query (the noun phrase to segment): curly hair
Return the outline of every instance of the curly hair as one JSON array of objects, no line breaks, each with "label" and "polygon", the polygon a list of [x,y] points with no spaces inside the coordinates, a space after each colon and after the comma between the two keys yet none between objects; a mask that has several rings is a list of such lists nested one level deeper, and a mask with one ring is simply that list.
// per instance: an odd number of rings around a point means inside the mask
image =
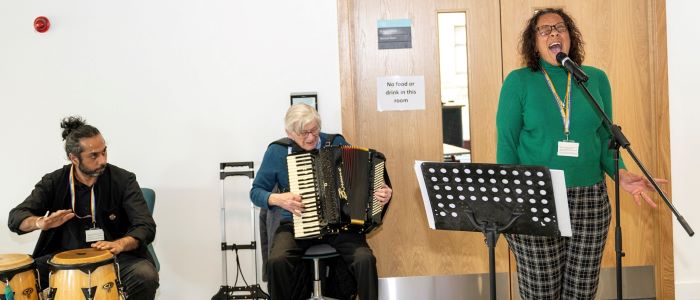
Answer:
[{"label": "curly hair", "polygon": [[80,144],[80,140],[84,138],[89,138],[100,134],[98,129],[90,125],[86,124],[85,120],[79,116],[70,116],[63,119],[62,120],[60,125],[63,130],[62,133],[62,137],[65,142],[65,147],[66,155],[72,154],[80,159],[80,154],[83,150]]},{"label": "curly hair", "polygon": [[534,15],[529,19],[525,28],[522,33],[519,46],[522,62],[533,71],[537,71],[540,69],[536,43],[537,35],[536,29],[538,19],[545,14],[556,14],[562,17],[567,28],[570,38],[570,49],[568,54],[569,58],[579,65],[583,63],[585,54],[584,49],[584,44],[581,33],[571,17],[561,9],[550,8],[546,8],[541,10],[536,11]]}]

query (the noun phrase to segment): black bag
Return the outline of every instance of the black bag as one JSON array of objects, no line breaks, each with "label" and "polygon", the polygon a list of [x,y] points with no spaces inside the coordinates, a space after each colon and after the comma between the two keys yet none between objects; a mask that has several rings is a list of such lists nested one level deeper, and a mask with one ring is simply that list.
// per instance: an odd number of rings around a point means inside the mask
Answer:
[{"label": "black bag", "polygon": [[[319,262],[319,268],[322,290],[322,294],[327,297],[335,298],[341,300],[355,300],[357,293],[356,282],[352,274],[350,273],[347,265],[340,256],[322,259]],[[314,273],[313,260],[304,260],[304,264],[299,265],[295,271],[291,284],[294,288],[290,300],[304,300],[309,298],[313,292],[313,283]]]},{"label": "black bag", "polygon": [[[340,256],[326,259],[320,261],[320,268],[322,284],[322,295],[343,300],[355,300],[357,293],[357,284],[347,265]],[[313,263],[311,260],[311,268],[313,268]]]}]

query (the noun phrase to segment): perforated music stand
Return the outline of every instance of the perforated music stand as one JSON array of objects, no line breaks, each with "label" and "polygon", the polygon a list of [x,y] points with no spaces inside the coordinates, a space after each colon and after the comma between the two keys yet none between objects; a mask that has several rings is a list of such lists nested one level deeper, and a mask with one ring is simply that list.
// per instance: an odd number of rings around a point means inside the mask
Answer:
[{"label": "perforated music stand", "polygon": [[[434,229],[443,230],[476,231],[484,233],[489,251],[489,263],[491,299],[496,299],[495,270],[495,247],[499,233],[505,233],[550,236],[570,235],[570,226],[567,205],[563,205],[558,213],[555,201],[555,190],[552,184],[552,174],[547,167],[536,166],[460,163],[416,162],[416,170],[430,227]],[[557,199],[562,193],[565,201],[566,192],[561,172],[561,183],[556,185]]]}]

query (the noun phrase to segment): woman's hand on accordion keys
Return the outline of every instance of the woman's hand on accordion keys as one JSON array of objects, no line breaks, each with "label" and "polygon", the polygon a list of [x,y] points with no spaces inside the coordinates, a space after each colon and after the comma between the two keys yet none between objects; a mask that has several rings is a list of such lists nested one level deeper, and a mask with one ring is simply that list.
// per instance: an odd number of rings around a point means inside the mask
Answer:
[{"label": "woman's hand on accordion keys", "polygon": [[379,189],[374,192],[374,196],[382,205],[386,205],[391,199],[393,191],[392,190],[389,186],[385,185],[383,187]]},{"label": "woman's hand on accordion keys", "polygon": [[290,212],[299,216],[304,210],[304,206],[301,201],[302,200],[301,196],[290,192],[284,193],[275,193],[271,194],[268,200],[268,205],[281,207],[286,210]]}]

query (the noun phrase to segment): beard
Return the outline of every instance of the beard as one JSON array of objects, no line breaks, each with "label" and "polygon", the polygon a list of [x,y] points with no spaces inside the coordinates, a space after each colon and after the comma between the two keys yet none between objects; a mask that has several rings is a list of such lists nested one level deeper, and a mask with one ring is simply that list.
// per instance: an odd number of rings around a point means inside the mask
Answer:
[{"label": "beard", "polygon": [[87,176],[93,177],[97,177],[101,175],[104,171],[107,165],[103,165],[94,169],[90,169],[83,165],[82,161],[80,161],[78,167],[81,172]]}]

